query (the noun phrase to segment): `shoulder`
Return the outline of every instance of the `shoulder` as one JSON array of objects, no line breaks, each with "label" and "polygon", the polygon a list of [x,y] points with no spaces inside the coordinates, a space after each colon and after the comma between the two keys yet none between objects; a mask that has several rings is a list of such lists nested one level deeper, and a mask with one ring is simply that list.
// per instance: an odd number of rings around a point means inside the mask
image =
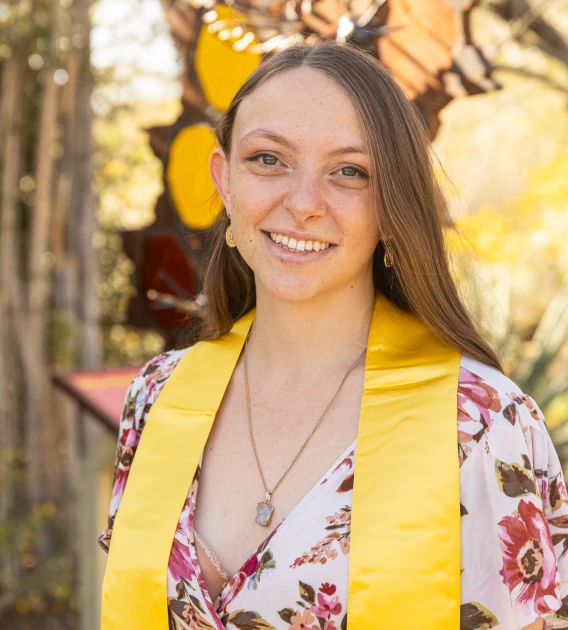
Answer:
[{"label": "shoulder", "polygon": [[154,383],[163,386],[175,367],[184,355],[188,352],[189,347],[178,350],[172,350],[161,353],[148,361],[141,369],[137,378],[143,378],[147,384]]},{"label": "shoulder", "polygon": [[466,355],[461,355],[457,402],[458,410],[458,442],[461,465],[481,441],[489,430],[496,425],[517,427],[525,430],[531,423],[535,429],[543,431],[544,419],[534,400],[528,395],[511,379],[497,369]]},{"label": "shoulder", "polygon": [[504,396],[509,401],[509,394],[513,393],[518,396],[523,393],[518,385],[510,378],[497,369],[493,367],[467,355],[462,355],[460,363],[459,387],[466,389],[470,388],[477,384],[489,391],[495,392],[497,396]]},{"label": "shoulder", "polygon": [[130,460],[138,443],[150,409],[165,385],[176,366],[189,348],[179,350],[171,350],[156,356],[143,365],[131,383],[126,392],[119,428],[117,461],[121,462],[121,454],[126,446]]},{"label": "shoulder", "polygon": [[189,348],[179,350],[173,350],[162,353],[154,357],[143,365],[129,386],[126,392],[119,427],[119,445],[128,443],[134,446],[138,443],[150,409],[160,393],[174,369]]},{"label": "shoulder", "polygon": [[128,388],[125,399],[125,407],[123,411],[123,419],[130,414],[134,414],[139,417],[141,412],[143,414],[148,412],[148,406],[154,402],[166,383],[169,377],[181,359],[187,352],[190,348],[185,348],[180,350],[172,350],[164,352],[154,357],[144,364]]},{"label": "shoulder", "polygon": [[547,620],[546,627],[566,627],[566,606],[568,602],[568,497],[561,464],[547,429],[543,415],[535,401],[512,380],[497,370],[466,356],[461,362],[458,392],[458,436],[461,469],[460,480],[460,515],[462,562],[462,608],[468,606],[476,616],[482,608],[494,621],[497,617],[508,627],[520,628],[531,625],[541,616]]},{"label": "shoulder", "polygon": [[99,537],[99,545],[108,552],[113,529],[115,516],[122,498],[133,460],[137,450],[149,411],[176,366],[190,348],[180,350],[171,350],[156,356],[143,365],[131,383],[126,392],[123,409],[120,421],[114,472],[114,477],[107,529]]}]

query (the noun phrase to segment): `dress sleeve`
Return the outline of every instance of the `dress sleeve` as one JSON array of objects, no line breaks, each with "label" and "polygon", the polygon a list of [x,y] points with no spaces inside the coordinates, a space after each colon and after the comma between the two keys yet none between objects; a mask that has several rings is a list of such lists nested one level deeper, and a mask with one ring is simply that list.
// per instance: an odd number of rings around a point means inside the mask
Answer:
[{"label": "dress sleeve", "polygon": [[503,560],[499,576],[508,588],[519,630],[543,617],[545,629],[568,628],[568,496],[560,462],[549,435],[542,412],[531,397],[521,393],[509,394],[510,401],[495,418],[487,432],[485,450],[485,474],[491,507]]},{"label": "dress sleeve", "polygon": [[99,537],[98,543],[108,554],[116,514],[121,500],[128,477],[132,461],[139,443],[148,409],[148,401],[155,382],[149,375],[152,371],[152,361],[143,366],[127,390],[119,426],[118,440],[115,460],[113,486],[107,528]]}]

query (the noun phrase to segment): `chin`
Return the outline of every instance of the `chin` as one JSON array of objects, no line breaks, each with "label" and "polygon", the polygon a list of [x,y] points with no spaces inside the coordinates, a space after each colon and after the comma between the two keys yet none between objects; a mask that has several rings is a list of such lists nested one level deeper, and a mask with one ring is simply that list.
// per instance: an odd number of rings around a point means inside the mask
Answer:
[{"label": "chin", "polygon": [[[272,278],[270,279],[262,279],[260,282],[264,288],[264,292],[272,298],[284,302],[298,302],[305,301],[318,296],[322,293],[322,284],[317,282],[314,278],[307,279],[302,281],[297,278],[277,279]],[[257,279],[257,287],[260,285]]]}]

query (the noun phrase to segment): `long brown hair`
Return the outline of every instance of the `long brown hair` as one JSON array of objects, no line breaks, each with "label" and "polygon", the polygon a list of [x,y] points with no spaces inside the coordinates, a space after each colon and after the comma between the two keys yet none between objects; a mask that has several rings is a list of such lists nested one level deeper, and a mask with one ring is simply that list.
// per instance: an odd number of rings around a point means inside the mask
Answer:
[{"label": "long brown hair", "polygon": [[[381,234],[387,237],[394,252],[394,265],[387,269],[384,264],[385,243],[380,241],[374,254],[373,275],[376,289],[398,307],[416,315],[443,343],[502,371],[500,359],[478,332],[459,295],[450,272],[443,231],[443,222],[448,216],[446,204],[434,174],[428,139],[419,114],[381,64],[368,54],[350,45],[326,42],[314,46],[299,45],[288,48],[265,60],[241,87],[217,125],[215,139],[226,155],[230,155],[234,123],[240,102],[266,81],[282,72],[305,66],[321,71],[345,90],[359,115],[371,160],[370,186]],[[228,332],[235,321],[255,305],[256,298],[253,272],[237,251],[226,246],[225,233],[230,221],[222,207],[212,228],[212,248],[204,279],[204,290],[209,310],[209,325],[200,338],[216,338]]]}]

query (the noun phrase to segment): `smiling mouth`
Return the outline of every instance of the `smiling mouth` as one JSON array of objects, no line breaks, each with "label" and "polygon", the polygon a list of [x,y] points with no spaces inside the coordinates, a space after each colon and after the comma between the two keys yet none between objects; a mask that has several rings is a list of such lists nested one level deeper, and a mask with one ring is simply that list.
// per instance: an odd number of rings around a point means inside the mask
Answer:
[{"label": "smiling mouth", "polygon": [[299,240],[277,233],[266,233],[272,241],[282,247],[283,249],[294,252],[309,252],[313,251],[318,252],[334,246],[333,244],[315,240]]}]

